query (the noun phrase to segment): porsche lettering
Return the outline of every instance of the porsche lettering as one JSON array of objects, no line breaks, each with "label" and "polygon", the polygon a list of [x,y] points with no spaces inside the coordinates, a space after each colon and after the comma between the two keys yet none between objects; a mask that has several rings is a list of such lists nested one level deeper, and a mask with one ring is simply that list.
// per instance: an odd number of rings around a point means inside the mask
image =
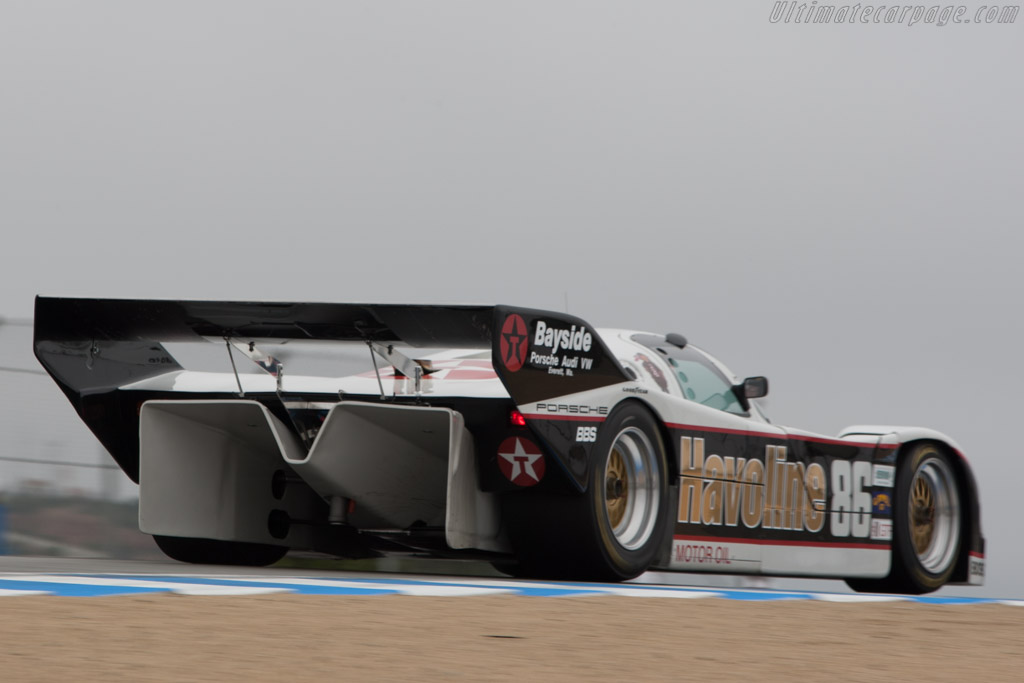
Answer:
[{"label": "porsche lettering", "polygon": [[608,406],[593,406],[570,404],[538,403],[535,409],[539,412],[554,414],[581,415],[588,416],[604,416],[608,414]]},{"label": "porsche lettering", "polygon": [[546,366],[555,366],[559,365],[559,357],[554,355],[543,355],[536,352],[531,352],[530,357],[530,363],[532,364]]}]

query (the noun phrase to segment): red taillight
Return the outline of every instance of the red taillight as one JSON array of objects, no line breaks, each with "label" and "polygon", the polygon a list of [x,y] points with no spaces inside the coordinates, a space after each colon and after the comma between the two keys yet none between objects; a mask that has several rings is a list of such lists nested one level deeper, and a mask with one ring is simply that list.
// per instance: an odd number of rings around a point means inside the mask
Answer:
[{"label": "red taillight", "polygon": [[518,427],[526,427],[526,420],[524,416],[521,412],[516,409],[513,409],[510,414],[510,421],[511,425]]}]

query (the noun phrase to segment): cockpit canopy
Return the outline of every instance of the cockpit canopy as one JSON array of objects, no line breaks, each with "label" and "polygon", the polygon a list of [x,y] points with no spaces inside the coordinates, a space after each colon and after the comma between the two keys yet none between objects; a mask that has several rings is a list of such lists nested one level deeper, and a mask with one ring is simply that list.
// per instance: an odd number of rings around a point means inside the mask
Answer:
[{"label": "cockpit canopy", "polygon": [[682,335],[674,334],[666,336],[647,334],[635,334],[630,339],[655,351],[671,367],[673,380],[678,384],[684,397],[706,406],[738,415],[748,415],[750,410],[749,399],[765,396],[768,391],[768,380],[763,377],[751,377],[738,384],[733,383],[704,352],[687,344]]}]

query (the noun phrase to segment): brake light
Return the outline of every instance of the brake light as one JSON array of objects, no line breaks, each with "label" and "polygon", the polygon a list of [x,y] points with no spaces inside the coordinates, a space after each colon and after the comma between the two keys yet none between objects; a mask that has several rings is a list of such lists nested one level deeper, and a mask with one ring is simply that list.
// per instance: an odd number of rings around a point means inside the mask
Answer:
[{"label": "brake light", "polygon": [[513,409],[510,414],[510,421],[511,425],[518,427],[526,427],[526,420],[524,415],[517,409]]}]

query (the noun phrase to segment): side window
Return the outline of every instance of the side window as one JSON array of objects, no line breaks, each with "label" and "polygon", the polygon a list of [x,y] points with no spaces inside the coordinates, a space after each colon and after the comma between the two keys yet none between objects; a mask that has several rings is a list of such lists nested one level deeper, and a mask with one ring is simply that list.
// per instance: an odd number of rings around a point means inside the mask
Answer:
[{"label": "side window", "polygon": [[676,381],[687,399],[715,409],[739,415],[748,415],[734,394],[731,382],[700,352],[689,346],[680,349],[665,342],[664,338],[656,337],[652,335],[634,335],[633,340],[643,344],[654,350],[666,360],[672,369]]},{"label": "side window", "polygon": [[[686,353],[688,348],[668,356],[667,360],[674,370],[674,374],[686,398],[710,407],[727,412],[742,415],[746,414],[736,397],[729,382],[705,359],[695,352]],[[693,357],[689,358],[680,358],[685,354]]]}]

